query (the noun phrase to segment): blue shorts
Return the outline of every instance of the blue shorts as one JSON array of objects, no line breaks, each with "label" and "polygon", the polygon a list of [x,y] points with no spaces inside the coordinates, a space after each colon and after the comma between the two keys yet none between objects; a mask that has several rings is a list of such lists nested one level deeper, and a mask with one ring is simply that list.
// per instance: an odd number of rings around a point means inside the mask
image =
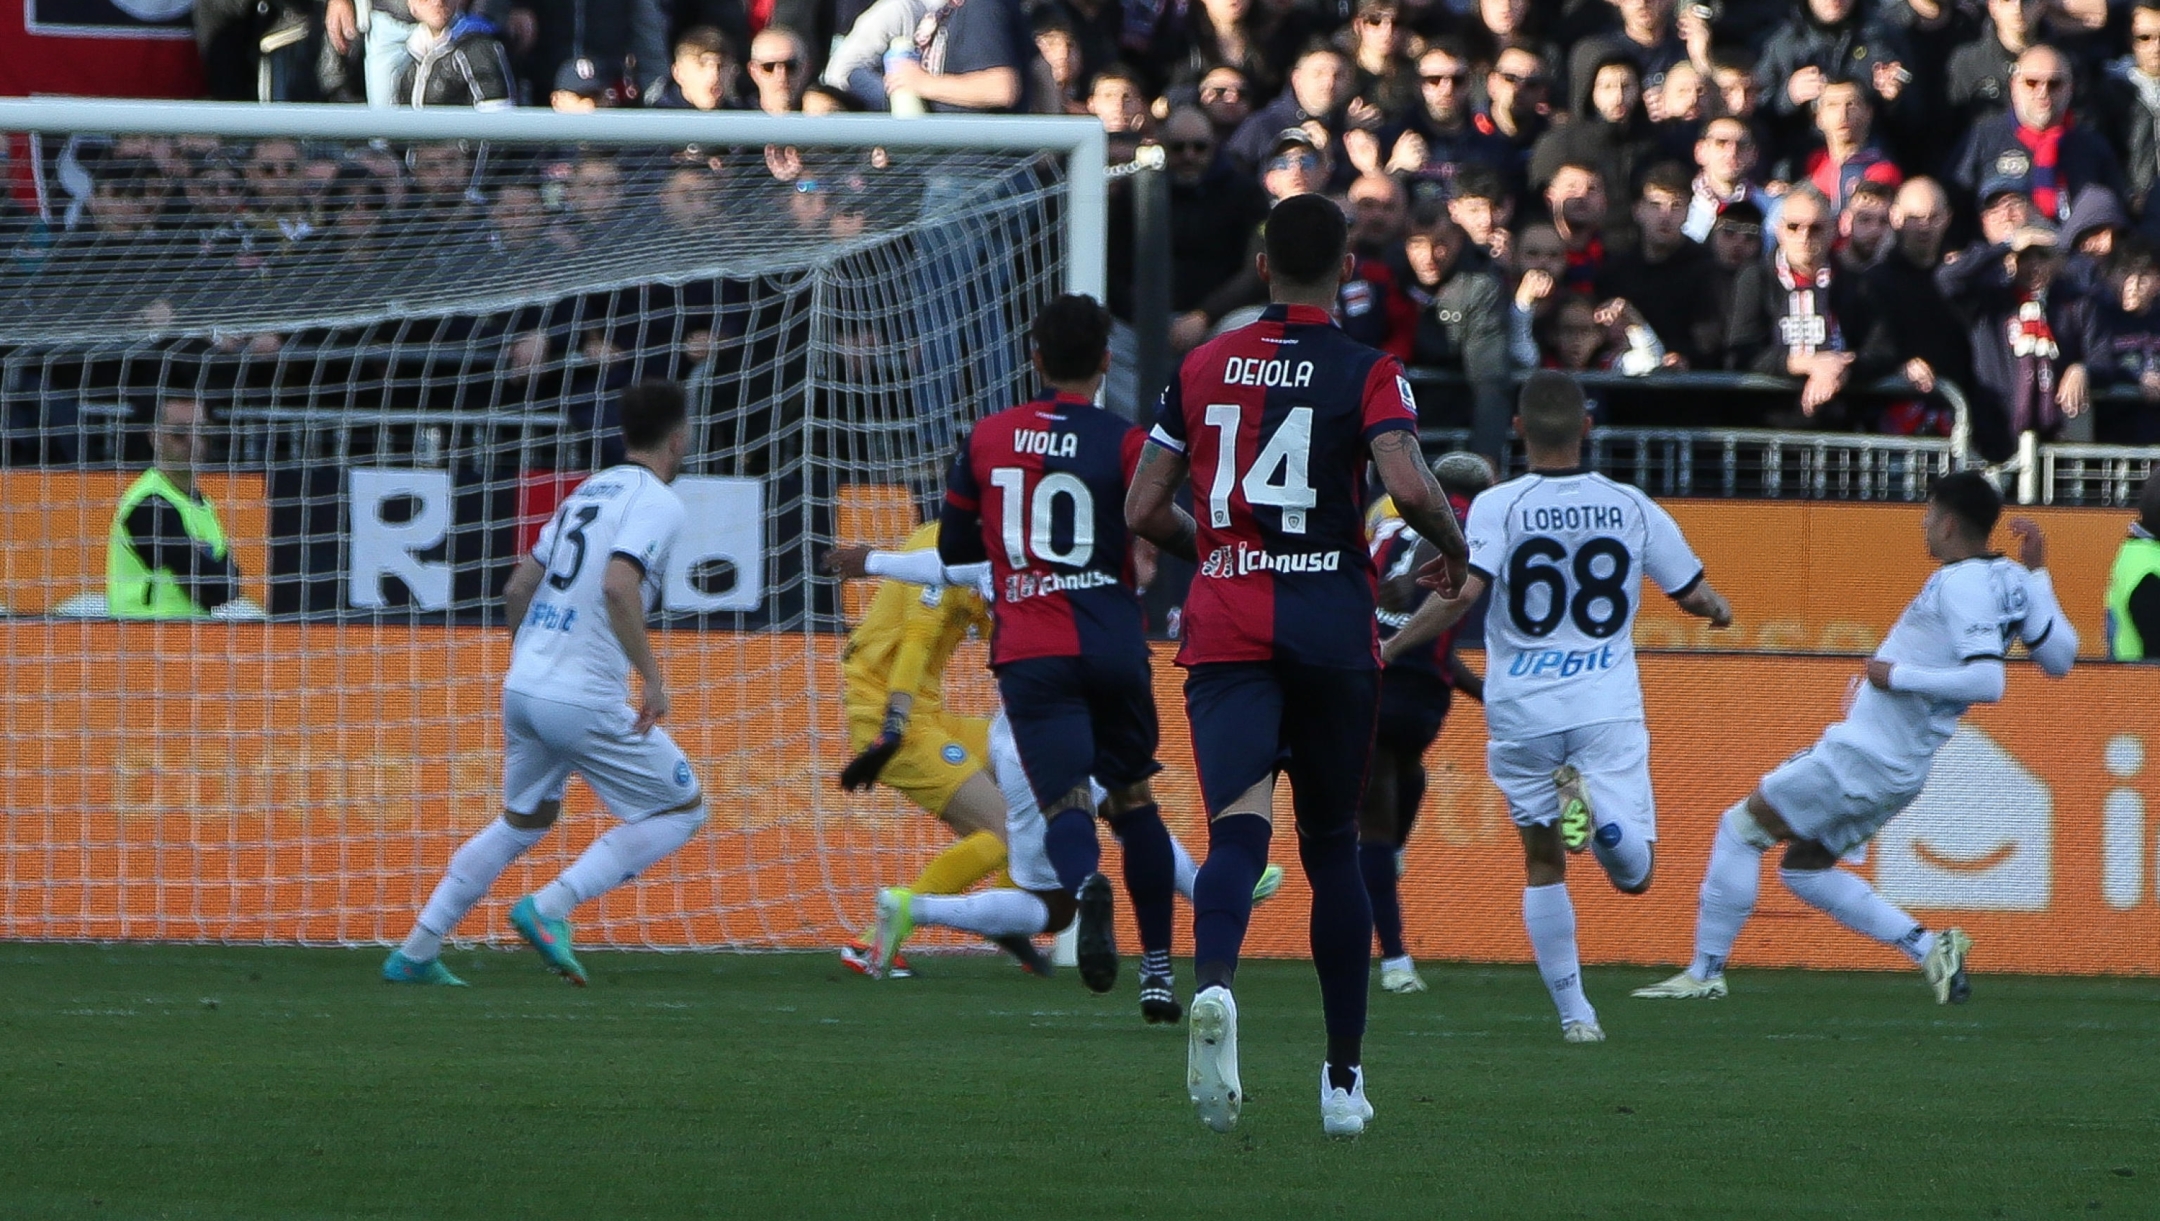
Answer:
[{"label": "blue shorts", "polygon": [[1024,659],[996,666],[998,688],[1022,767],[1039,804],[1046,812],[1092,778],[1113,791],[1146,780],[1162,769],[1155,756],[1160,736],[1149,659],[1143,654],[1132,657],[1073,656]]},{"label": "blue shorts", "polygon": [[1381,681],[1377,743],[1398,756],[1421,757],[1437,738],[1451,705],[1453,686],[1443,678],[1421,669],[1401,667],[1384,670]]},{"label": "blue shorts", "polygon": [[1199,663],[1190,667],[1185,690],[1196,760],[1205,806],[1213,818],[1245,792],[1280,770],[1290,777],[1298,829],[1307,836],[1354,826],[1363,795],[1376,729],[1380,682],[1379,670],[1326,667],[1280,661]]}]

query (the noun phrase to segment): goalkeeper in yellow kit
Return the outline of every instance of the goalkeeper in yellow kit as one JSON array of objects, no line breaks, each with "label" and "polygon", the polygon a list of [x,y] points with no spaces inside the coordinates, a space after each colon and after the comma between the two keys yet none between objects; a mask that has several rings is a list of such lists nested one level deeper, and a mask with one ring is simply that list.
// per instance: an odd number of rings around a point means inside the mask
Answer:
[{"label": "goalkeeper in yellow kit", "polygon": [[[952,713],[943,706],[942,674],[954,651],[972,632],[987,635],[991,622],[987,605],[974,590],[958,586],[928,587],[883,579],[862,621],[851,634],[843,660],[845,700],[853,757],[840,779],[850,791],[864,791],[881,782],[951,826],[960,839],[928,864],[909,888],[917,893],[957,894],[1000,871],[1006,861],[1004,799],[988,768],[989,718]],[[1036,975],[1050,974],[1049,960],[1024,937],[997,938],[996,942]],[[827,565],[843,575],[861,575],[861,557],[869,548],[840,548]],[[916,529],[901,551],[936,550],[939,525],[933,521]],[[866,971],[869,947],[861,941],[842,949],[842,958],[853,970]]]}]

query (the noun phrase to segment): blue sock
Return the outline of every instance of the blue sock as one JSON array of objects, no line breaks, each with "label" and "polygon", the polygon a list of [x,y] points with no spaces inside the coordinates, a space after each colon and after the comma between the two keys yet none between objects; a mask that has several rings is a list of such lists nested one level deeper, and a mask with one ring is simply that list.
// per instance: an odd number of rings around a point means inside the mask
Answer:
[{"label": "blue sock", "polygon": [[1092,811],[1075,807],[1061,811],[1049,821],[1045,833],[1045,851],[1063,889],[1075,894],[1082,884],[1100,869],[1100,849]]},{"label": "blue sock", "polygon": [[1396,863],[1396,849],[1392,844],[1362,843],[1359,847],[1359,860],[1372,915],[1372,920],[1384,958],[1400,958],[1407,954],[1403,939],[1403,925],[1399,894],[1399,878]]},{"label": "blue sock", "polygon": [[1112,817],[1109,822],[1122,847],[1124,879],[1132,905],[1143,951],[1169,951],[1173,921],[1176,869],[1169,833],[1154,802]]},{"label": "blue sock", "polygon": [[1213,820],[1209,827],[1209,851],[1198,871],[1193,899],[1196,975],[1196,989],[1231,985],[1251,913],[1252,891],[1266,865],[1272,828],[1268,819],[1257,814],[1241,813]]},{"label": "blue sock", "polygon": [[1327,1064],[1345,1071],[1360,1064],[1362,1037],[1366,1026],[1368,981],[1373,924],[1354,826],[1347,822],[1318,836],[1300,836],[1300,854],[1312,891],[1310,942],[1316,972],[1319,976],[1328,1047]]}]

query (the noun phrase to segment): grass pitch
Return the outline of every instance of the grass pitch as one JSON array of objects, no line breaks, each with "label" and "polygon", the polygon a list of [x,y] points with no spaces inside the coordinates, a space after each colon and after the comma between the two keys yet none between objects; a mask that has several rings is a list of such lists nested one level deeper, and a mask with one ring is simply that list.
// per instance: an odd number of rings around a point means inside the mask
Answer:
[{"label": "grass pitch", "polygon": [[1139,1023],[1131,964],[1111,997],[1087,995],[1071,972],[1040,982],[989,958],[929,959],[925,979],[872,985],[823,956],[590,955],[595,987],[567,989],[523,953],[452,953],[471,990],[393,989],[374,980],[380,953],[262,949],[0,945],[0,1218],[103,1218],[890,1218],[2021,1217],[2160,1213],[2160,982],[1979,978],[1971,1006],[1936,1008],[1915,976],[1740,971],[1724,1003],[1632,1002],[1624,991],[1663,973],[1615,967],[1587,973],[1611,1042],[1568,1047],[1532,969],[1426,966],[1427,996],[1374,995],[1367,1060],[1377,1120],[1362,1141],[1329,1143],[1318,1130],[1318,992],[1305,963],[1248,963],[1240,977],[1244,1079],[1251,1096],[1238,1132],[1222,1138],[1201,1129],[1182,1093],[1184,1034]]}]

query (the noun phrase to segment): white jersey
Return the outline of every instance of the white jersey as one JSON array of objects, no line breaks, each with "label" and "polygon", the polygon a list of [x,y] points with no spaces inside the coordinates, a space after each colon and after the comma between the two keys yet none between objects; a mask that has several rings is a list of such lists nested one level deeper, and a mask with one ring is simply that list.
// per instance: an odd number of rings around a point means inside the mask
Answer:
[{"label": "white jersey", "polygon": [[1492,590],[1484,637],[1488,656],[1484,707],[1492,739],[1506,741],[1527,740],[1598,723],[1643,719],[1643,708],[1632,630],[1645,575],[1670,596],[1683,596],[1702,580],[1703,568],[1670,515],[1642,491],[1593,473],[1532,473],[1485,490],[1473,502],[1467,522],[1470,567]]},{"label": "white jersey", "polygon": [[[2034,582],[2046,579],[2003,556],[1980,556],[1942,566],[1930,577],[1873,656],[1898,665],[1947,670],[1975,661],[2005,659],[2014,641],[2034,647],[2068,626],[2060,623],[2052,593],[2038,590]],[[1968,704],[1910,692],[1884,691],[1862,681],[1843,722],[1829,727],[1824,738],[1843,742],[1904,773],[1924,776],[1940,746],[1951,737]]]},{"label": "white jersey", "polygon": [[605,709],[622,708],[628,696],[629,661],[610,624],[603,594],[604,575],[613,557],[624,556],[642,568],[641,599],[648,611],[657,607],[673,545],[687,515],[682,501],[653,471],[638,464],[624,464],[596,473],[567,498],[539,536],[531,556],[547,570],[517,633],[504,689],[560,702]]}]

